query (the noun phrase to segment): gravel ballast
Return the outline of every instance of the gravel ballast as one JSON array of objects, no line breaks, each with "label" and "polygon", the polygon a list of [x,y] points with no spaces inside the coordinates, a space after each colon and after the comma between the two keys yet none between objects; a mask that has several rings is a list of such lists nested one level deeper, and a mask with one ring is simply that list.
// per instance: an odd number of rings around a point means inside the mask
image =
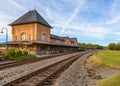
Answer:
[{"label": "gravel ballast", "polygon": [[88,78],[90,77],[86,77],[87,73],[86,69],[85,71],[85,67],[86,57],[90,56],[88,55],[90,54],[87,54],[81,57],[75,62],[65,71],[63,72],[53,85],[54,86],[87,86],[87,78]]},{"label": "gravel ballast", "polygon": [[49,65],[57,62],[67,58],[71,56],[73,56],[79,53],[73,53],[75,54],[71,54],[62,56],[58,56],[58,58],[53,58],[45,60],[44,60],[37,62],[27,64],[15,67],[6,69],[5,70],[1,70],[0,73],[0,86],[5,84],[16,79],[28,74],[39,69]]}]

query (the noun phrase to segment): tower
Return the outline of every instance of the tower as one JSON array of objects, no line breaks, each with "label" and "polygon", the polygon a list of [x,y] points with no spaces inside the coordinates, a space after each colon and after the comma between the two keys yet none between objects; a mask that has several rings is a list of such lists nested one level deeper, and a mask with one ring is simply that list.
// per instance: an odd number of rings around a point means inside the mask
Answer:
[{"label": "tower", "polygon": [[36,40],[49,42],[50,40],[50,28],[52,28],[42,16],[35,10],[31,10],[29,11],[19,18],[12,23],[8,25],[12,26],[12,40],[15,41],[25,41]]}]

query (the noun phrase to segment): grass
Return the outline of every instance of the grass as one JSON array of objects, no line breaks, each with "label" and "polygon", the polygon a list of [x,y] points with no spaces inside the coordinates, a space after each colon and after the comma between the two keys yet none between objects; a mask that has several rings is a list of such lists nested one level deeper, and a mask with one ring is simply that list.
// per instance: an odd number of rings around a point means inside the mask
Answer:
[{"label": "grass", "polygon": [[120,69],[120,51],[116,51],[104,50],[105,51],[101,51],[97,53],[92,56],[89,62],[94,65],[96,66],[94,67],[99,67],[99,68],[103,67],[107,67],[105,66],[117,69]]},{"label": "grass", "polygon": [[[89,65],[90,64],[95,68],[101,68],[110,67],[111,68],[120,70],[120,51],[112,51],[108,50],[105,50],[101,51],[93,55],[89,61]],[[118,74],[116,75],[111,77],[111,78],[100,80],[97,85],[100,86],[120,86],[120,74]]]},{"label": "grass", "polygon": [[120,74],[116,75],[111,77],[112,78],[101,80],[98,84],[98,86],[120,86]]},{"label": "grass", "polygon": [[35,58],[35,55],[30,54],[28,55],[24,55],[13,57],[9,57],[10,60],[27,60],[25,59]]}]

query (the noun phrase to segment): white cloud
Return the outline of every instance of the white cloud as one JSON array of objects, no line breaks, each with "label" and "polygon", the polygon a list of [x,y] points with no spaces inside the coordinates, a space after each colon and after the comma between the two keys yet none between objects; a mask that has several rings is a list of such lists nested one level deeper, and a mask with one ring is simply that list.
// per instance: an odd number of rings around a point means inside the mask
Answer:
[{"label": "white cloud", "polygon": [[16,18],[14,16],[4,15],[0,15],[0,19],[2,19],[0,21],[3,21],[12,19]]},{"label": "white cloud", "polygon": [[105,24],[111,24],[120,23],[120,15],[118,16],[117,16],[111,19],[104,22],[102,23]]},{"label": "white cloud", "polygon": [[104,39],[106,36],[107,35],[111,33],[112,31],[109,29],[104,27],[91,25],[87,24],[83,25],[85,24],[77,26],[72,26],[71,29],[75,34],[75,32],[79,32],[79,34],[81,34],[87,37],[92,39],[93,38]]},{"label": "white cloud", "polygon": [[110,11],[110,16],[114,16],[113,17],[118,15],[119,13],[120,15],[119,8],[120,10],[120,6],[119,3],[120,5],[120,0],[114,0],[114,1],[111,5],[110,9],[111,13]]},{"label": "white cloud", "polygon": [[26,11],[27,9],[25,7],[14,0],[10,0],[10,2],[9,3],[13,5],[15,7],[21,10],[22,10]]},{"label": "white cloud", "polygon": [[62,31],[59,33],[62,34],[63,33],[69,24],[70,24],[80,11],[80,9],[82,9],[83,4],[84,6],[85,1],[84,0],[80,0],[77,7],[76,7],[74,11],[71,15],[69,19],[67,20],[63,26]]},{"label": "white cloud", "polygon": [[[105,20],[105,21],[102,21],[102,23],[101,24],[103,24],[103,25],[111,25],[111,24],[120,23],[120,11],[119,10],[120,9],[120,5],[119,4],[120,4],[120,0],[114,0],[113,3],[110,5],[110,12],[108,10],[109,14],[108,14],[109,19]],[[103,20],[104,20],[104,19]]]}]

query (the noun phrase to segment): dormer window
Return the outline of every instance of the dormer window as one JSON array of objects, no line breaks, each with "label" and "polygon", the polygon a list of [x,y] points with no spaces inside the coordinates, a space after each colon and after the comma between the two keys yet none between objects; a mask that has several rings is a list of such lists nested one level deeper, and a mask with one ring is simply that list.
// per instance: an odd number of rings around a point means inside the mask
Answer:
[{"label": "dormer window", "polygon": [[24,40],[26,40],[26,33],[24,31],[21,35],[21,39]]},{"label": "dormer window", "polygon": [[46,34],[44,33],[42,33],[41,37],[41,41],[45,41],[46,39]]}]

